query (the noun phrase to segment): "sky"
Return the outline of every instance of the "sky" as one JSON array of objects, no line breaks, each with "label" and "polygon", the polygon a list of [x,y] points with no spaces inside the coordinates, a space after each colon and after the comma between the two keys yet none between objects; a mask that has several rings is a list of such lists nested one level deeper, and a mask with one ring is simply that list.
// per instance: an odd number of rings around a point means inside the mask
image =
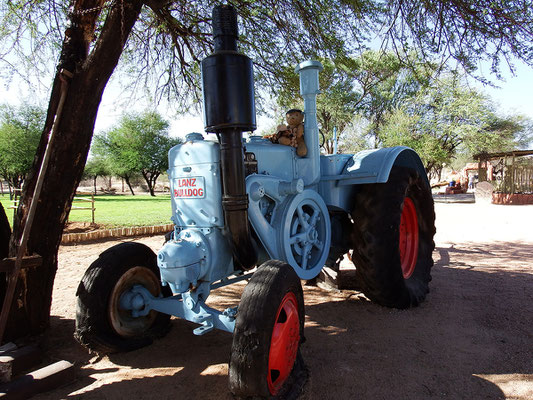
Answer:
[{"label": "sky", "polygon": [[[483,90],[494,100],[499,103],[500,109],[504,114],[524,114],[533,120],[533,68],[529,67],[521,62],[516,62],[516,66],[515,77],[506,69],[501,68],[505,78],[505,82],[500,82],[493,78],[491,80],[500,88],[493,88],[482,85],[478,83],[477,86]],[[484,72],[481,68],[479,72],[490,79],[490,73],[489,75],[488,66]]]}]

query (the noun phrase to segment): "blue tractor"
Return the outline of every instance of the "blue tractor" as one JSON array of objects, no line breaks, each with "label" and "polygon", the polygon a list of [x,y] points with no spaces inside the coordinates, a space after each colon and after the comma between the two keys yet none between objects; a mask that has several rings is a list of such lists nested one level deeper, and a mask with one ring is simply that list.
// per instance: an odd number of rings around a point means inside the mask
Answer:
[{"label": "blue tractor", "polygon": [[[186,142],[170,149],[168,174],[172,193],[172,219],[176,227],[158,254],[140,243],[122,243],[104,251],[85,273],[77,291],[76,338],[92,351],[103,353],[131,350],[151,343],[152,339],[166,332],[171,315],[196,323],[195,334],[202,335],[216,328],[233,334],[229,371],[229,387],[234,395],[267,397],[281,393],[301,360],[299,348],[304,338],[304,305],[301,281],[316,277],[325,264],[333,265],[347,253],[351,255],[362,290],[371,300],[388,307],[405,308],[418,305],[427,295],[432,259],[435,214],[428,180],[418,155],[407,147],[396,147],[365,151],[355,154],[321,155],[316,114],[316,97],[319,93],[318,74],[322,67],[318,61],[305,61],[297,67],[305,109],[304,137],[308,153],[300,158],[293,147],[275,144],[257,135],[243,141],[243,132],[253,132],[256,127],[252,61],[237,50],[237,15],[231,6],[216,6],[213,12],[214,53],[202,61],[205,131],[216,134],[218,141],[207,140],[199,133],[188,134]],[[211,291],[243,280],[248,280],[237,307],[218,310],[205,305]]]}]

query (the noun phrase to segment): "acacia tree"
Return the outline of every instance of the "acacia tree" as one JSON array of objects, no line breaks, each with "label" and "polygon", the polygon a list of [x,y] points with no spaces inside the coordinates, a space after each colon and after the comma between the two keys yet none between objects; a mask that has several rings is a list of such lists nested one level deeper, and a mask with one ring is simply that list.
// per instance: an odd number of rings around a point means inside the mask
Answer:
[{"label": "acacia tree", "polygon": [[123,162],[124,155],[119,153],[117,157],[113,155],[111,149],[118,147],[115,145],[111,147],[108,136],[105,132],[94,135],[93,142],[92,141],[91,151],[93,155],[107,165],[107,167],[109,174],[119,177],[126,183],[132,195],[135,195],[132,184],[132,180],[138,176],[138,172],[136,166],[130,162]]},{"label": "acacia tree", "polygon": [[468,89],[459,76],[453,75],[441,80],[436,80],[412,97],[404,100],[401,105],[384,116],[384,122],[378,132],[385,146],[405,145],[413,148],[420,156],[429,174],[440,175],[440,170],[460,152],[466,152],[470,154],[497,150],[502,151],[509,150],[527,141],[529,133],[523,117],[501,117],[495,112],[495,108],[490,99],[473,89]]},{"label": "acacia tree", "polygon": [[109,175],[120,177],[127,185],[132,195],[135,195],[132,185],[132,179],[136,177],[136,167],[130,163],[125,163],[121,161],[122,157],[116,157],[111,154],[111,149],[108,142],[108,138],[106,133],[94,135],[91,151],[96,158],[106,165]]},{"label": "acacia tree", "polygon": [[533,138],[533,121],[525,116],[521,115],[499,116],[493,103],[489,103],[490,112],[487,116],[485,124],[482,131],[478,134],[466,135],[464,139],[464,145],[462,150],[467,152],[468,155],[472,156],[476,154],[506,151],[510,151],[519,148],[527,148]]},{"label": "acacia tree", "polygon": [[104,157],[100,157],[96,156],[89,160],[87,162],[85,166],[82,179],[86,179],[89,178],[93,180],[93,186],[94,194],[98,193],[97,192],[97,186],[96,184],[98,176],[99,177],[111,176],[111,170],[108,161]]},{"label": "acacia tree", "polygon": [[[8,329],[18,328],[12,335],[40,332],[48,323],[51,295],[57,264],[57,251],[75,189],[80,181],[87,156],[102,93],[123,52],[131,74],[147,72],[145,82],[162,89],[157,93],[186,102],[197,94],[198,60],[211,50],[209,31],[211,1],[126,0],[72,0],[68,3],[54,1],[11,0],[0,4],[0,56],[9,72],[16,73],[20,65],[12,60],[21,54],[25,63],[52,56],[59,59],[51,88],[49,106],[37,155],[26,185],[14,224],[10,254],[15,255],[26,219],[44,152],[53,124],[55,134],[45,185],[40,197],[37,212],[41,217],[31,229],[27,250],[43,256],[43,266],[26,272],[26,279],[19,282],[15,304],[24,304],[11,310]],[[259,81],[267,80],[275,88],[277,71],[283,66],[308,57],[320,55],[335,58],[359,51],[370,30],[382,30],[394,48],[413,43],[424,53],[446,52],[467,67],[486,55],[493,58],[516,56],[533,65],[532,5],[529,0],[481,2],[436,0],[430,2],[406,1],[348,1],[319,0],[305,3],[296,0],[258,1],[232,1],[241,17],[242,37],[245,50],[254,60]],[[61,115],[57,110],[63,93],[65,100]]]},{"label": "acacia tree", "polygon": [[41,133],[42,124],[44,120],[44,110],[36,106],[32,106],[28,104],[24,104],[19,107],[3,106],[0,111],[0,177],[7,181],[10,188],[10,194],[12,188],[20,189],[25,178],[31,167],[39,141]]},{"label": "acacia tree", "polygon": [[[364,117],[368,121],[365,134],[373,137],[376,147],[379,142],[378,128],[384,123],[385,115],[399,105],[403,100],[412,96],[421,88],[429,84],[433,76],[439,72],[434,64],[420,59],[414,53],[401,61],[393,52],[375,51],[365,51],[357,58],[344,58],[335,62],[328,60],[321,60],[324,68],[319,77],[320,81],[321,95],[317,100],[317,118],[324,141],[323,147],[326,153],[331,154],[333,150],[333,129],[336,127],[340,137],[349,134],[345,129],[351,130],[353,121],[357,114]],[[283,107],[293,107],[299,83],[298,77],[293,73],[292,68],[284,72],[283,78],[285,82],[278,95],[278,103]]]},{"label": "acacia tree", "polygon": [[131,115],[123,116],[118,126],[106,133],[95,137],[94,153],[106,159],[112,170],[118,175],[123,177],[134,195],[129,178],[134,174],[141,174],[145,180],[151,196],[155,196],[155,185],[160,174],[168,169],[168,152],[170,148],[181,142],[179,139],[169,138],[168,133],[169,124],[159,113],[146,111],[139,116]]},{"label": "acacia tree", "polygon": [[356,62],[354,75],[362,88],[363,97],[357,111],[367,119],[368,123],[366,135],[372,138],[376,149],[381,143],[379,132],[381,127],[385,122],[386,115],[392,110],[398,107],[407,99],[413,96],[422,89],[428,86],[433,79],[440,73],[440,69],[433,63],[412,52],[400,60],[394,53],[374,52],[365,52]]}]

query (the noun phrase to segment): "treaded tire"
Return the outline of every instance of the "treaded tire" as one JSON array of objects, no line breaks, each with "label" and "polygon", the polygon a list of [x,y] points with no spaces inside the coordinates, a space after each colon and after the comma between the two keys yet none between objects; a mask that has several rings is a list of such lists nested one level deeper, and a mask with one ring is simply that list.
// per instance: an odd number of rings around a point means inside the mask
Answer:
[{"label": "treaded tire", "polygon": [[[77,297],[75,338],[84,346],[94,352],[101,354],[129,351],[143,347],[152,343],[154,338],[163,336],[170,330],[169,315],[151,311],[151,315],[138,318],[148,318],[146,324],[142,330],[133,334],[125,334],[116,330],[113,325],[110,307],[111,296],[117,284],[124,275],[136,268],[145,276],[151,279],[157,285],[155,291],[167,296],[171,295],[170,288],[161,286],[159,272],[156,262],[156,256],[151,249],[141,243],[121,243],[101,253],[98,259],[92,263],[83,276],[76,293]],[[138,320],[130,316],[132,321]]]},{"label": "treaded tire", "polygon": [[[276,260],[270,260],[261,265],[251,278],[242,295],[238,310],[231,351],[229,367],[229,387],[231,392],[238,397],[269,398],[276,395],[295,398],[307,379],[307,373],[299,349],[300,344],[304,341],[303,331],[304,325],[304,308],[303,293],[300,280],[294,270],[286,263]],[[286,379],[269,365],[270,360],[276,361],[271,354],[271,343],[275,349],[277,345],[272,341],[275,325],[279,327],[280,322],[288,324],[292,318],[292,328],[298,329],[299,337],[292,335],[290,343],[291,352],[285,371],[288,375]],[[280,312],[288,298],[292,309],[285,321],[281,316],[284,311]]]},{"label": "treaded tire", "polygon": [[[356,269],[356,273],[364,294],[373,301],[384,306],[403,309],[417,305],[424,300],[429,290],[428,285],[431,279],[432,253],[434,249],[435,219],[434,205],[430,189],[425,180],[413,169],[395,166],[391,172],[387,183],[362,185],[358,191],[352,216],[354,224],[353,233],[354,250],[352,256]],[[410,198],[415,209],[418,226],[418,252],[412,273],[405,279],[402,270],[399,246],[401,217],[406,196]]]}]

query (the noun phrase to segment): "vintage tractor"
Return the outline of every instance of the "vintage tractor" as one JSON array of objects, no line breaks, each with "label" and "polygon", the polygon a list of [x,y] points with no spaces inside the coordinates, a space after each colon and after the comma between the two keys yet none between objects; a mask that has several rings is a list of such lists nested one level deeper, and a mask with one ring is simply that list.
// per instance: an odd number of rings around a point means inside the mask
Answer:
[{"label": "vintage tractor", "polygon": [[[172,196],[172,218],[175,228],[157,256],[146,246],[136,243],[122,243],[104,251],[85,273],[77,291],[76,338],[91,350],[102,353],[130,350],[151,343],[152,338],[167,332],[170,314],[197,323],[196,336],[218,329],[233,333],[229,370],[229,389],[238,396],[269,396],[278,394],[301,360],[299,348],[304,338],[304,306],[301,280],[315,278],[326,263],[335,264],[346,252],[351,254],[363,291],[371,300],[389,307],[405,308],[416,305],[425,298],[430,280],[435,216],[429,184],[422,163],[414,151],[404,146],[364,151],[357,154],[321,155],[316,110],[320,62],[305,61],[295,69],[300,75],[300,88],[305,107],[305,141],[308,151],[306,157],[298,157],[294,147],[276,144],[255,135],[244,141],[243,133],[256,129],[252,61],[237,51],[237,15],[231,6],[216,6],[213,12],[214,53],[202,61],[205,130],[218,136],[218,141],[204,140],[203,135],[196,133],[187,135],[186,142],[170,149],[168,171]],[[211,290],[248,279],[238,307],[217,310],[205,305]]]}]

